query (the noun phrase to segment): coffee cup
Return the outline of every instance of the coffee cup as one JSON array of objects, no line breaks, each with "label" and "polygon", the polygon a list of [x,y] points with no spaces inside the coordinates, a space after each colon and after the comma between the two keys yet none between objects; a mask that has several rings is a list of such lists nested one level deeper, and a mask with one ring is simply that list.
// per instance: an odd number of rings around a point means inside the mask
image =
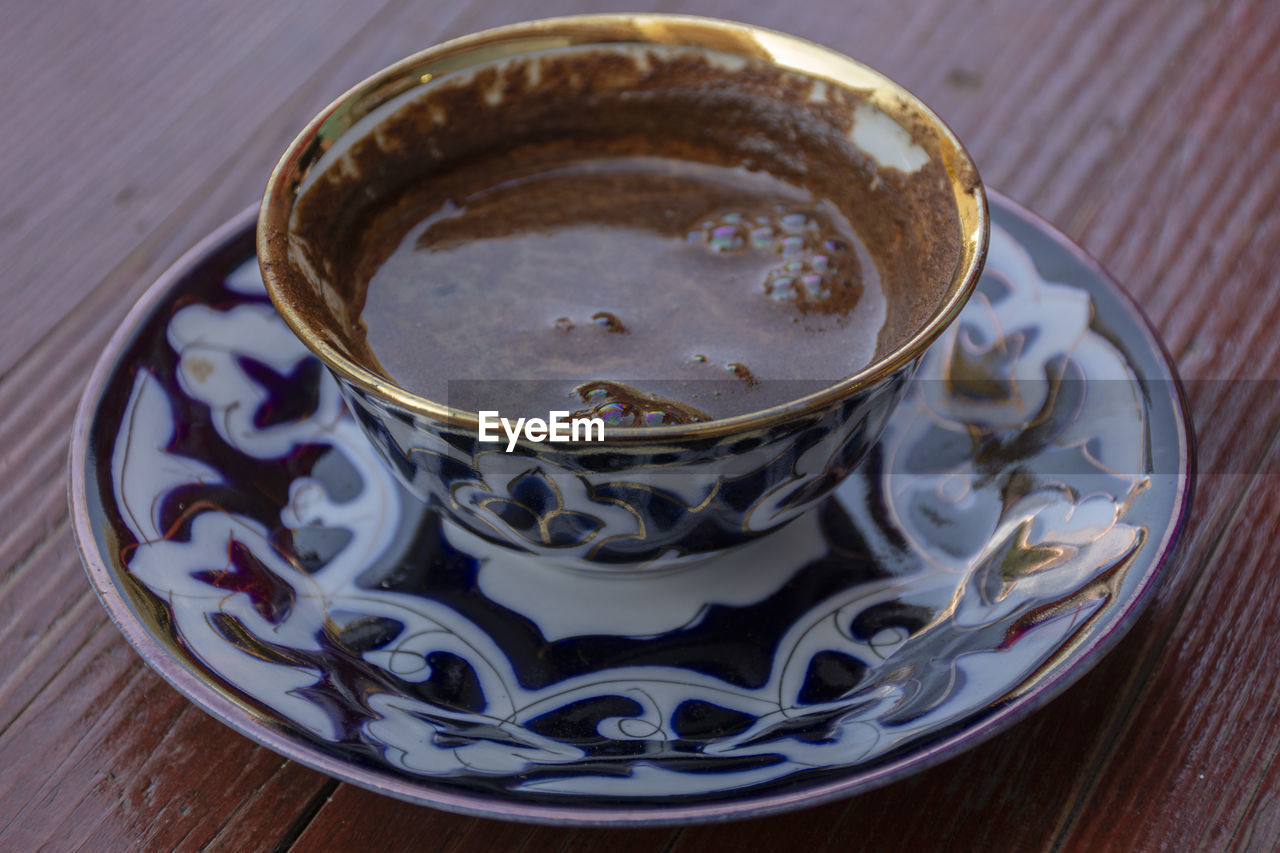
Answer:
[{"label": "coffee cup", "polygon": [[[330,104],[293,141],[270,178],[258,224],[258,253],[268,292],[286,323],[333,374],[360,425],[402,483],[454,525],[517,551],[578,568],[631,571],[688,565],[765,536],[815,506],[851,473],[876,440],[925,349],[959,313],[981,272],[989,232],[985,196],[973,161],[943,122],[904,88],[846,56],[799,38],[741,24],[686,16],[638,14],[547,19],[489,30],[431,47],[374,75]],[[531,254],[578,265],[545,274],[521,264]],[[406,297],[380,285],[404,255]],[[691,338],[718,322],[722,328],[704,344]],[[394,297],[380,321],[372,310],[387,293]]]}]

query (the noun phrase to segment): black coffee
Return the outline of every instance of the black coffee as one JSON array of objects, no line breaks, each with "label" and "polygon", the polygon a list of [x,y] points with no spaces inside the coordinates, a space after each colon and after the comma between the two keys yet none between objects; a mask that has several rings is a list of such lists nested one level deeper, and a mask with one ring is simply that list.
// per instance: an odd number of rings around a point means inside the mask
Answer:
[{"label": "black coffee", "polygon": [[658,156],[548,160],[540,155],[524,166],[507,151],[498,163],[481,159],[456,169],[445,187],[426,185],[400,201],[400,233],[384,237],[386,257],[368,283],[362,314],[369,346],[388,374],[402,386],[426,398],[472,409],[495,408],[505,416],[545,417],[553,409],[605,415],[607,422],[646,425],[728,417],[783,403],[858,371],[872,360],[887,312],[876,265],[850,223],[831,202],[763,172]]},{"label": "black coffee", "polygon": [[[423,397],[464,410],[496,410],[508,417],[545,417],[549,411],[603,412],[614,423],[646,424],[720,418],[790,402],[847,377],[906,343],[925,327],[950,284],[962,248],[949,163],[942,157],[877,159],[908,131],[867,101],[870,95],[751,59],[709,49],[626,45],[541,50],[440,77],[379,107],[323,152],[301,178],[284,262],[298,286],[291,297],[316,313],[335,349]],[[874,144],[865,151],[854,138],[866,120]]]}]

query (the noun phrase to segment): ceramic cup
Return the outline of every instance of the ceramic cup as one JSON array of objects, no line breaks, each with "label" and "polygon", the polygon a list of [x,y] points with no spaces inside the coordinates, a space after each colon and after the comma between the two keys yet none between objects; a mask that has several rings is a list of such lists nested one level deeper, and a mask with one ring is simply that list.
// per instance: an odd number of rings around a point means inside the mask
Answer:
[{"label": "ceramic cup", "polygon": [[[689,564],[772,532],[812,507],[848,476],[877,439],[923,351],[957,315],[977,282],[985,255],[988,227],[985,195],[972,160],[942,121],[904,88],[846,56],[799,38],[730,22],[670,15],[596,15],[529,22],[478,33],[427,49],[372,76],[329,105],[294,140],[272,174],[259,219],[258,253],[269,294],[287,324],[330,370],[367,435],[405,486],[451,521],[488,540],[569,566],[633,572]],[[716,143],[742,148],[729,154],[750,168],[762,150],[781,163],[808,156],[796,167],[840,175],[837,205],[851,208],[885,285],[909,296],[888,320],[893,336],[866,368],[769,409],[706,422],[610,429],[602,442],[560,443],[520,440],[513,448],[480,441],[478,414],[408,392],[385,374],[362,339],[352,237],[378,206],[478,146],[513,145],[533,114],[538,132],[572,132],[588,125],[599,99],[661,98],[671,87],[703,87],[698,96],[746,105],[746,129]],[[640,118],[662,137],[664,116],[657,107]],[[441,98],[477,85],[483,80],[483,97]]]}]

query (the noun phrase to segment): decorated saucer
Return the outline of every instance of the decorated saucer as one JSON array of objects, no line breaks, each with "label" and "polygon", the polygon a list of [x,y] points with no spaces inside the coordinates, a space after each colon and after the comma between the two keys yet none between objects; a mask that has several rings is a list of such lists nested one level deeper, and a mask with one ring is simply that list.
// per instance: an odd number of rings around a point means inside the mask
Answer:
[{"label": "decorated saucer", "polygon": [[134,308],[93,373],[77,416],[70,467],[74,527],[91,582],[117,625],[152,667],[199,706],[256,742],[335,777],[409,801],[461,812],[529,821],[607,824],[684,823],[776,812],[864,791],[954,755],[1000,730],[1073,682],[1124,632],[1158,581],[1189,504],[1193,459],[1182,394],[1169,359],[1139,312],[1101,270],[1055,231],[1006,199],[993,196],[991,245],[979,292],[929,353],[880,442],[863,465],[821,508],[758,543],[689,569],[653,576],[575,572],[510,554],[446,523],[403,492],[369,447],[324,370],[291,335],[265,298],[253,254],[254,211],[247,211],[186,255]]}]

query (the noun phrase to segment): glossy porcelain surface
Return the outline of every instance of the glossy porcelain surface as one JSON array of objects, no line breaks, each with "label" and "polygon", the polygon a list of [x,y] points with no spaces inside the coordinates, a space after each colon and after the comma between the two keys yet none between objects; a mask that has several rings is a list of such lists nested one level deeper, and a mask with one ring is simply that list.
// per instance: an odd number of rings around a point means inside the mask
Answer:
[{"label": "glossy porcelain surface", "polygon": [[[784,525],[828,495],[873,445],[926,346],[954,319],[976,282],[987,246],[988,223],[984,190],[968,154],[942,121],[910,93],[879,73],[827,48],[789,35],[731,22],[685,16],[632,14],[580,16],[529,22],[470,35],[411,56],[356,86],[320,113],[291,144],[269,181],[258,229],[258,249],[271,297],[290,328],[333,372],[351,409],[385,461],[411,493],[478,536],[561,564],[605,570],[669,569],[694,563]],[[853,144],[839,171],[845,186],[895,187],[849,193],[862,210],[874,205],[876,222],[907,222],[885,243],[921,245],[903,256],[934,259],[896,285],[923,305],[896,345],[851,376],[773,409],[700,423],[608,430],[603,445],[521,442],[512,453],[480,441],[476,414],[413,395],[383,374],[357,329],[352,263],[343,253],[361,227],[356,208],[374,210],[396,191],[381,184],[435,179],[430,163],[490,111],[501,117],[514,101],[550,97],[529,79],[544,80],[580,112],[605,96],[626,100],[640,84],[696,85],[674,71],[699,60],[721,69],[720,88],[741,85],[740,98],[764,96],[747,86],[769,71],[805,88],[802,96],[784,88],[800,116],[817,109]],[[457,117],[431,99],[438,89],[488,73],[499,75],[485,99]],[[804,160],[794,133],[779,142],[762,128],[751,157],[767,159],[772,145]],[[578,68],[598,53],[607,56],[609,75]],[[405,154],[426,134],[438,134],[422,156]],[[310,203],[322,214],[299,214]],[[497,145],[487,138],[468,145]]]},{"label": "glossy porcelain surface", "polygon": [[797,807],[862,791],[938,761],[992,734],[1074,681],[1126,628],[1160,576],[1187,506],[1193,463],[1180,390],[1156,338],[1116,286],[1061,237],[1008,202],[996,199],[991,255],[979,291],[956,324],[934,345],[865,465],[818,508],[772,536],[688,570],[646,575],[571,572],[493,545],[443,520],[404,492],[367,443],[330,377],[281,322],[262,290],[252,255],[251,212],[209,239],[153,288],[132,314],[95,371],[77,419],[71,478],[74,523],[90,578],[114,620],[152,666],[207,711],[274,750],[361,786],[441,808],[524,820],[618,824],[720,820]]}]

